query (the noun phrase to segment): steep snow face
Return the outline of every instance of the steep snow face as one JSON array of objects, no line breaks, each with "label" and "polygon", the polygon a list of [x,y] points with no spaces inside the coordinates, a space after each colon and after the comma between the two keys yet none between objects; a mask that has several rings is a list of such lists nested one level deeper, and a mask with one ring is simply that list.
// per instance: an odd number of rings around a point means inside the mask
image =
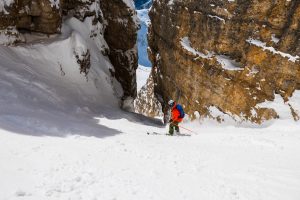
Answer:
[{"label": "steep snow face", "polygon": [[140,91],[140,90],[146,83],[149,76],[151,72],[151,68],[140,65],[139,66],[136,72],[137,72],[137,90]]},{"label": "steep snow face", "polygon": [[[1,72],[0,77],[0,126],[9,130],[43,134],[63,135],[73,132],[81,132],[87,128],[91,134],[97,132],[97,127],[92,117],[96,113],[101,113],[105,107],[118,107],[118,95],[122,96],[122,90],[115,79],[111,78],[109,70],[113,68],[107,58],[102,55],[101,48],[96,45],[101,43],[101,39],[94,41],[98,38],[91,39],[89,31],[89,19],[87,18],[85,22],[81,22],[75,18],[71,18],[64,23],[61,36],[16,47],[10,47],[0,46],[0,68]],[[81,66],[88,54],[91,63],[87,63],[87,68],[82,71]],[[77,125],[78,121],[85,121],[86,127],[78,127]],[[115,85],[114,89],[111,85]]]},{"label": "steep snow face", "polygon": [[138,61],[139,65],[142,65],[147,67],[151,67],[152,65],[149,59],[147,50],[148,48],[148,28],[151,22],[150,21],[148,13],[149,13],[149,9],[152,4],[152,0],[142,1],[144,0],[137,0],[139,1],[135,1],[135,3],[137,11],[138,19],[139,19],[141,28],[140,29],[138,32],[138,37],[137,41],[138,49],[138,54],[139,58]]},{"label": "steep snow face", "polygon": [[300,194],[300,150],[299,125],[290,123],[286,124],[278,123],[266,128],[238,128],[224,125],[220,126],[196,123],[184,123],[182,126],[194,131],[192,134],[181,128],[182,136],[146,135],[147,131],[155,131],[163,135],[166,130],[144,122],[133,121],[129,114],[125,119],[123,113],[115,112],[112,117],[102,116],[97,117],[101,133],[104,129],[119,130],[122,134],[103,138],[87,137],[80,135],[64,137],[35,137],[22,135],[0,130],[0,200],[21,200],[109,200],[113,199],[128,200],[197,200],[201,199],[210,200],[284,200],[299,200]]},{"label": "steep snow face", "polygon": [[139,64],[147,67],[151,67],[152,65],[149,59],[147,50],[148,48],[148,37],[147,39],[148,33],[148,29],[150,22],[149,15],[148,17],[149,10],[147,9],[143,9],[141,10],[137,10],[138,18],[139,18],[141,27],[139,31],[138,32],[138,39],[137,41],[138,45],[138,49],[139,61],[138,59]]}]

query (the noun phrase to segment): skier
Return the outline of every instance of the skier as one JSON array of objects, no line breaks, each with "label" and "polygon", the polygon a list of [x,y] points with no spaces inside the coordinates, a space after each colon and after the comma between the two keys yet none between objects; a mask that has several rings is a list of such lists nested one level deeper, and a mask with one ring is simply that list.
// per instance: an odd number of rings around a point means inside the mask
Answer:
[{"label": "skier", "polygon": [[185,114],[181,105],[176,103],[175,101],[171,100],[169,100],[168,104],[171,109],[171,118],[169,122],[170,122],[169,129],[169,134],[167,134],[172,136],[174,132],[174,127],[176,131],[178,134],[179,132],[179,128],[178,124],[183,120]]}]

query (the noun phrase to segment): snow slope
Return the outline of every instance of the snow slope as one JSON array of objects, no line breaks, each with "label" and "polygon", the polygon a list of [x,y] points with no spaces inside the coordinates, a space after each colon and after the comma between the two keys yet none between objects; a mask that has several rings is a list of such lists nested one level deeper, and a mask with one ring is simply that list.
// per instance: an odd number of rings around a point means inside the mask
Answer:
[{"label": "snow slope", "polygon": [[146,83],[151,71],[151,68],[140,65],[139,65],[136,71],[137,77],[137,91],[139,91]]},{"label": "snow slope", "polygon": [[[57,37],[34,42],[25,46],[11,47],[0,46],[0,51],[0,85],[0,127],[16,132],[27,132],[33,134],[48,134],[61,135],[75,132],[82,133],[88,130],[89,134],[95,134],[99,132],[94,119],[89,115],[95,115],[108,106],[118,107],[118,100],[115,94],[122,93],[115,80],[111,78],[109,70],[112,66],[106,57],[102,56],[101,51],[101,46],[95,45],[102,43],[90,39],[89,32],[88,22],[82,23],[73,17],[65,22],[62,35]],[[87,77],[82,73],[80,75],[80,67],[77,62],[76,55],[80,56],[88,51],[89,49],[91,56],[91,68]],[[85,126],[77,126],[78,121],[85,121]],[[115,89],[110,85],[116,85]]]},{"label": "snow slope", "polygon": [[[70,199],[95,200],[109,200],[113,199],[128,200],[152,199],[167,200],[171,199],[176,200],[220,199],[227,200],[243,199],[260,200],[280,200],[284,199],[295,200],[300,199],[300,144],[299,125],[296,129],[287,127],[256,129],[228,127],[199,127],[199,124],[183,124],[187,127],[198,133],[191,136],[181,136],[145,135],[146,131],[164,132],[164,128],[154,127],[155,123],[147,125],[141,122],[131,121],[129,113],[126,119],[110,119],[106,117],[98,117],[98,124],[122,132],[112,137],[101,138],[76,135],[65,137],[38,137],[21,135],[0,130],[0,178],[0,199],[15,200],[19,199],[30,200],[41,200],[45,199],[58,200]],[[190,133],[182,130],[186,134]]]}]

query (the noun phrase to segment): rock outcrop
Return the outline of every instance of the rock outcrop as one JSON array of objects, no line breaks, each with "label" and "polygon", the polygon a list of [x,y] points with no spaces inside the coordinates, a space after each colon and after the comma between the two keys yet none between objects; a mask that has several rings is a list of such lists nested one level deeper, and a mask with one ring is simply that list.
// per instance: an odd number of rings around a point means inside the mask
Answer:
[{"label": "rock outcrop", "polygon": [[[88,21],[90,29],[90,38],[97,37],[101,40],[103,54],[107,55],[115,68],[111,72],[122,85],[124,92],[123,99],[132,98],[136,97],[136,76],[135,71],[137,67],[137,51],[136,42],[138,26],[136,19],[136,13],[133,7],[130,6],[127,1],[117,0],[20,0],[16,1],[12,0],[8,1],[3,0],[0,4],[0,44],[10,45],[25,41],[20,32],[35,32],[47,34],[60,34],[64,16],[72,16],[82,21]],[[85,57],[84,60],[77,60],[80,65],[80,71],[84,73],[88,73],[90,63],[89,58],[89,54],[81,56]]]},{"label": "rock outcrop", "polygon": [[135,10],[129,9],[123,1],[117,0],[107,0],[101,2],[101,9],[106,12],[103,12],[105,19],[107,23],[104,36],[107,43],[110,49],[109,56],[110,59],[115,68],[115,72],[114,74],[119,82],[120,82],[124,90],[124,95],[123,99],[134,97],[137,95],[136,88],[136,70],[138,65],[137,61],[137,49],[136,45],[138,26]]},{"label": "rock outcrop", "polygon": [[204,117],[212,117],[222,122],[222,118],[212,116],[212,110],[217,109],[221,113],[225,113],[238,120],[243,120],[261,123],[265,120],[281,117],[275,109],[265,107],[260,104],[266,101],[272,102],[277,97],[282,98],[291,111],[291,115],[295,120],[299,119],[299,108],[288,102],[296,90],[300,90],[300,20],[300,2],[296,0],[287,1],[283,0],[274,1],[268,0],[227,1],[215,0],[155,0],[150,12],[151,24],[149,40],[151,50],[150,55],[154,67],[153,74],[155,85],[155,94],[162,101],[165,114],[167,109],[165,105],[169,98],[174,98],[184,105],[187,112],[193,117],[196,110]]},{"label": "rock outcrop", "polygon": [[58,33],[60,29],[61,25],[61,18],[62,20],[61,10],[59,5],[59,1],[41,0],[20,0],[18,1],[14,1],[8,5],[4,6],[2,11],[0,14],[1,23],[0,21],[0,28],[3,29],[7,27],[15,26],[18,30],[22,29],[30,31],[34,31],[43,33],[50,34]]},{"label": "rock outcrop", "polygon": [[137,113],[143,114],[143,115],[154,118],[155,117],[161,117],[163,116],[161,103],[155,98],[154,87],[154,81],[152,76],[151,73],[149,77],[147,80],[146,84],[142,87],[138,93],[137,97],[134,103],[135,111]]}]

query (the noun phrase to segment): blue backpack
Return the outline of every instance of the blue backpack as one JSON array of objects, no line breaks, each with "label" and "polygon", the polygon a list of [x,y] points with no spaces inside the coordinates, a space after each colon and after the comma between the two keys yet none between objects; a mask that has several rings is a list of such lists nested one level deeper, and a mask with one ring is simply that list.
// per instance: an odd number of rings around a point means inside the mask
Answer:
[{"label": "blue backpack", "polygon": [[182,106],[179,104],[178,105],[177,103],[176,108],[180,113],[179,119],[180,118],[184,118],[185,117],[185,113]]}]

